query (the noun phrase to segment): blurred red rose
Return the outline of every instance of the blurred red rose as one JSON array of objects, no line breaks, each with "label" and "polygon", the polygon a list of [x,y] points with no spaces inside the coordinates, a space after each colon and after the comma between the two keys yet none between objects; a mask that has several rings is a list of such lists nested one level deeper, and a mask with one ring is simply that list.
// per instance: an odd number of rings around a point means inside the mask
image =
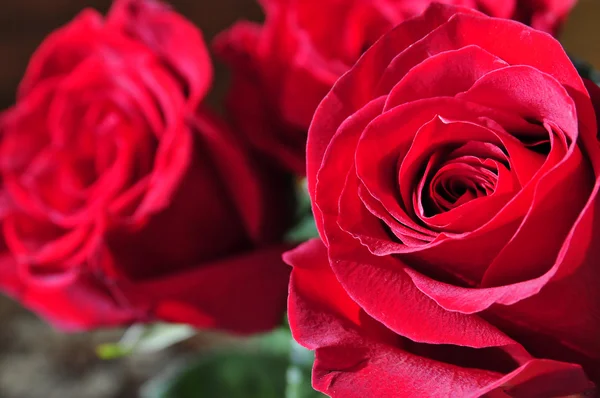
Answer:
[{"label": "blurred red rose", "polygon": [[[510,20],[493,19],[470,9],[434,5],[420,17],[404,22],[377,42],[335,85],[319,106],[309,131],[307,167],[309,192],[322,241],[311,241],[287,255],[287,261],[294,266],[290,288],[289,319],[293,334],[301,344],[316,351],[313,386],[333,397],[476,397],[480,396],[545,397],[584,393],[600,380],[600,215],[600,149],[595,111],[587,89],[559,43],[548,35]],[[598,87],[588,84],[596,99]]]},{"label": "blurred red rose", "polygon": [[[512,18],[538,29],[557,36],[561,28],[573,7],[577,4],[578,0],[516,0],[512,10]],[[488,8],[493,9],[502,3],[502,0],[480,0],[482,10],[486,12]],[[501,15],[497,15],[490,13],[491,16],[495,16],[504,17]]]},{"label": "blurred red rose", "polygon": [[[214,43],[216,52],[233,69],[233,81],[227,101],[228,108],[237,128],[254,147],[300,175],[305,175],[305,157],[306,133],[316,107],[338,78],[354,64],[365,50],[383,34],[399,23],[422,12],[433,0],[260,0],[266,15],[265,25],[248,22],[240,22],[218,36]],[[444,0],[440,3],[470,7],[500,18],[515,18],[550,31],[556,30],[574,4],[575,0],[546,1],[526,0]]]},{"label": "blurred red rose", "polygon": [[49,36],[34,55],[21,84],[16,105],[1,116],[0,166],[6,191],[13,208],[4,218],[4,236],[15,261],[3,261],[0,266],[0,286],[9,294],[56,325],[66,329],[82,329],[126,323],[163,320],[250,333],[277,325],[284,311],[288,272],[280,257],[282,249],[278,242],[286,225],[290,198],[285,179],[260,169],[221,121],[199,106],[211,82],[211,64],[200,32],[190,23],[161,3],[148,0],[118,0],[105,20],[93,10],[84,11],[73,22]]}]

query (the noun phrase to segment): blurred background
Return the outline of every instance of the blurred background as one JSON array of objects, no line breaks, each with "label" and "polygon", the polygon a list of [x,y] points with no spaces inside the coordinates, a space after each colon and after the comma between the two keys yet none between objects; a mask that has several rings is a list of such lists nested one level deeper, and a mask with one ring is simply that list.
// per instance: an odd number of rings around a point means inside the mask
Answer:
[{"label": "blurred background", "polygon": [[[155,353],[140,354],[113,360],[99,360],[95,348],[102,343],[118,341],[123,332],[117,330],[75,335],[65,335],[54,331],[34,316],[7,299],[0,297],[0,398],[128,398],[137,397],[142,386],[165,377],[189,358],[192,345],[203,343],[196,340]],[[105,13],[112,0],[2,0],[0,17],[0,107],[5,108],[13,102],[15,90],[32,53],[48,33],[67,22],[84,7],[93,7]],[[207,41],[238,19],[261,20],[261,11],[254,0],[170,0],[175,8],[202,28]],[[571,54],[600,68],[600,0],[580,0],[565,28],[561,40]],[[222,66],[216,64],[216,78],[209,102],[217,104],[227,88],[227,76]]]}]

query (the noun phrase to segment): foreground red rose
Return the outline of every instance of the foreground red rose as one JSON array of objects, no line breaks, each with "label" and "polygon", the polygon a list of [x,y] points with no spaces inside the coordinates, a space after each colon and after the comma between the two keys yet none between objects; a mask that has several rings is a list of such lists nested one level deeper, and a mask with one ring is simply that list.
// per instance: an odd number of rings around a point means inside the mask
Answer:
[{"label": "foreground red rose", "polygon": [[[305,161],[306,133],[315,109],[336,80],[357,61],[361,54],[383,34],[399,23],[424,11],[432,0],[261,0],[267,18],[264,26],[242,21],[215,40],[216,51],[233,70],[233,84],[228,97],[228,106],[233,119],[249,141],[259,150],[269,155],[296,173],[305,175]],[[443,3],[479,9],[495,17],[513,18],[553,32],[575,4],[575,0],[546,1],[488,0],[444,0]]]},{"label": "foreground red rose", "polygon": [[287,261],[294,266],[290,288],[289,317],[293,335],[303,345],[316,351],[313,386],[333,397],[474,397],[478,396],[551,397],[587,392],[600,378],[600,237],[599,202],[600,151],[594,107],[584,84],[558,42],[546,34],[512,21],[490,18],[471,10],[435,5],[421,17],[407,21],[382,38],[336,84],[318,108],[308,134],[308,184],[321,241],[311,241],[287,255]]},{"label": "foreground red rose", "polygon": [[237,142],[222,122],[198,106],[211,82],[211,67],[201,35],[191,24],[160,3],[140,0],[117,1],[105,21],[95,11],[85,11],[72,22],[47,38],[32,59],[21,86],[16,105],[1,116],[0,165],[6,191],[12,206],[4,218],[4,237],[14,260],[7,256],[0,266],[0,288],[61,328],[72,329],[161,320],[247,332],[269,329],[280,321],[285,305],[288,271],[280,259],[282,248],[275,246],[285,227],[289,192],[276,175],[265,175]]}]

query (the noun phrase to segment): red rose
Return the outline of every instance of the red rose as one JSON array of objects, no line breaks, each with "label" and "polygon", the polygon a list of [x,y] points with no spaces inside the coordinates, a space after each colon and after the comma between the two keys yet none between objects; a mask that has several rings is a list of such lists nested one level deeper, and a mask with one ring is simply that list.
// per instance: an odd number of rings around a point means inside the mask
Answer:
[{"label": "red rose", "polygon": [[[382,35],[399,23],[422,12],[433,1],[423,0],[261,0],[267,18],[263,26],[248,22],[241,22],[215,39],[215,50],[233,70],[233,84],[228,97],[228,109],[238,128],[257,149],[269,155],[298,174],[305,175],[305,157],[306,133],[316,107],[338,78],[356,62],[364,51]],[[508,18],[513,17],[552,30],[558,22],[563,20],[575,1],[555,1],[555,5],[543,0],[534,4],[535,0],[445,0],[441,3],[465,6],[481,10],[495,17]]]},{"label": "red rose", "polygon": [[314,387],[334,397],[472,397],[494,392],[491,396],[546,397],[582,393],[600,379],[600,219],[600,149],[594,108],[584,84],[558,42],[548,35],[509,20],[493,19],[468,9],[434,5],[422,16],[401,24],[375,44],[348,73],[339,80],[318,108],[309,131],[307,167],[309,192],[322,242],[313,241],[286,255],[293,268],[289,302],[289,317],[293,335],[302,345],[315,350]]},{"label": "red rose", "polygon": [[288,187],[278,184],[279,176],[267,175],[254,163],[222,122],[198,106],[211,82],[211,66],[200,32],[182,17],[157,2],[146,0],[118,0],[105,21],[95,11],[85,11],[71,23],[48,37],[32,59],[21,86],[16,105],[3,114],[1,121],[0,165],[5,187],[14,208],[4,218],[4,236],[15,261],[0,262],[0,285],[6,292],[65,330],[158,320],[189,323],[201,327],[227,328],[237,332],[251,332],[273,327],[284,312],[288,273],[280,258],[282,248],[266,246],[277,242],[287,221]]}]

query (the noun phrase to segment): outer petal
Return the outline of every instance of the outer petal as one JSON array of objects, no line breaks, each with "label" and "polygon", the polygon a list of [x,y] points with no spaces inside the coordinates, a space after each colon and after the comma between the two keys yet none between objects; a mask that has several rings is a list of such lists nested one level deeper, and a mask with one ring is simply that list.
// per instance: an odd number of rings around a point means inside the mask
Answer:
[{"label": "outer petal", "polygon": [[178,74],[189,97],[190,106],[193,110],[204,97],[212,82],[212,67],[208,52],[200,32],[193,24],[157,0],[116,0],[112,7],[106,22],[108,29],[117,29],[143,43],[155,53]]},{"label": "outer petal", "polygon": [[[434,29],[430,29],[422,38],[418,37],[411,42],[412,47],[393,52],[393,58],[387,59],[385,66],[385,73],[378,76],[381,93],[386,93],[413,67],[432,55],[451,50],[455,50],[471,45],[475,45],[499,58],[510,65],[529,65],[556,78],[575,97],[573,91],[585,95],[582,81],[559,42],[547,34],[530,28],[514,21],[499,19],[491,19],[480,14],[467,13],[460,11]],[[385,40],[401,40],[406,36],[404,23],[398,26],[367,51],[364,58],[381,56],[397,49]],[[521,44],[516,48],[508,43],[517,40]],[[358,73],[358,64],[349,75]],[[430,7],[429,12],[433,13],[436,7]],[[499,36],[507,40],[496,40]],[[577,105],[587,108],[583,103]],[[440,5],[441,9],[447,8]],[[581,98],[575,98],[576,102]]]},{"label": "outer petal", "polygon": [[354,152],[347,149],[355,147],[362,132],[369,122],[381,112],[385,103],[385,97],[381,97],[367,104],[339,126],[322,160],[327,166],[320,169],[317,181],[327,182],[318,186],[318,190],[311,194],[314,205],[313,211],[317,227],[323,240],[327,242],[325,227],[328,218],[336,217],[338,212],[338,199],[344,187],[346,176],[351,169],[354,156]]},{"label": "outer petal", "polygon": [[[542,276],[524,282],[498,287],[479,289],[469,289],[453,286],[435,281],[409,269],[407,271],[419,289],[447,310],[467,313],[478,312],[490,307],[495,302],[509,307],[493,307],[488,311],[500,314],[508,319],[508,323],[520,330],[528,330],[539,335],[548,335],[566,346],[592,358],[600,358],[600,348],[596,336],[600,326],[600,310],[598,306],[599,301],[594,287],[600,277],[597,267],[598,247],[593,242],[597,241],[600,232],[597,221],[598,213],[597,184],[591,200],[587,205],[566,240],[553,267]],[[535,346],[537,337],[531,340]],[[566,274],[571,276],[559,278]]]},{"label": "outer petal", "polygon": [[[268,155],[299,175],[305,175],[305,152],[306,132],[302,126],[291,126],[279,114],[277,95],[272,89],[263,86],[281,77],[277,67],[280,61],[262,59],[260,48],[263,29],[256,24],[244,22],[239,22],[230,29],[220,34],[213,42],[216,53],[233,68],[232,84],[227,96],[226,103],[231,118],[245,140],[260,151]],[[280,52],[274,51],[276,57],[284,57]],[[253,98],[252,102],[247,100]]]},{"label": "outer petal", "polygon": [[[448,21],[458,9],[437,4],[432,6],[421,16],[407,21],[399,25],[391,32],[380,39],[376,44],[372,46],[350,71],[337,81],[335,85],[319,106],[314,116],[309,132],[307,147],[307,174],[310,196],[315,200],[316,175],[328,145],[337,129],[345,119],[369,102],[378,96],[375,91],[382,73],[396,55],[406,49],[416,41],[425,36],[432,30]],[[477,14],[478,12],[460,8],[461,12]],[[316,218],[320,218],[317,213]]]},{"label": "outer petal", "polygon": [[81,13],[70,23],[51,34],[42,44],[34,54],[28,66],[24,77],[19,86],[18,95],[20,99],[27,95],[32,89],[43,81],[50,78],[64,75],[70,72],[91,53],[102,37],[102,17],[94,10],[86,10]]},{"label": "outer petal", "polygon": [[[107,240],[115,259],[116,271],[136,280],[166,276],[179,269],[185,269],[201,262],[210,262],[279,240],[292,221],[294,204],[292,184],[287,176],[263,167],[251,157],[235,138],[223,121],[206,111],[200,111],[189,120],[191,131],[185,131],[194,135],[191,140],[191,161],[165,208],[130,229],[127,225],[121,225],[109,232]],[[167,163],[180,162],[186,153],[185,148],[178,148],[175,141],[173,150],[166,159]],[[156,174],[154,189],[159,195],[169,173]]]},{"label": "outer petal", "polygon": [[284,173],[274,169],[268,165],[263,165],[244,148],[227,125],[209,112],[202,111],[197,113],[192,122],[199,136],[200,145],[206,146],[215,165],[216,169],[244,223],[247,233],[255,243],[262,244],[271,240],[280,238],[281,234],[289,227],[294,206],[293,191],[290,178]]},{"label": "outer petal", "polygon": [[330,255],[336,259],[332,264],[333,271],[346,292],[371,316],[395,332],[414,341],[433,344],[448,344],[478,348],[486,347],[507,346],[515,343],[501,332],[475,315],[468,315],[447,311],[423,294],[404,271],[406,264],[390,257],[382,257],[374,256],[343,233],[334,235],[336,245],[330,248]]},{"label": "outer petal", "polygon": [[580,396],[591,396],[597,391],[594,385],[589,379],[579,365],[570,363],[541,359],[531,359],[522,366],[493,383],[479,390],[474,396],[479,397],[488,394],[492,397],[553,397]]},{"label": "outer petal", "polygon": [[[401,104],[425,98],[452,96],[467,90],[480,78],[491,71],[507,66],[507,64],[499,58],[476,46],[471,45],[455,50],[448,51],[433,55],[414,67],[396,83],[388,96],[388,104]],[[386,110],[390,108],[386,103]]]},{"label": "outer petal", "polygon": [[[114,255],[117,271],[135,280],[167,276],[175,271],[203,262],[213,261],[251,247],[251,241],[243,220],[222,178],[217,164],[212,159],[211,148],[203,145],[197,139],[192,160],[169,203],[162,211],[151,216],[142,224],[136,224],[130,228],[126,225],[117,225],[107,232],[106,241]],[[254,200],[251,190],[248,194],[250,202]]]},{"label": "outer petal", "polygon": [[134,284],[124,283],[119,286],[122,293],[130,299],[133,306],[149,311],[151,317],[170,322],[188,323],[197,327],[224,329],[238,333],[253,333],[271,329],[281,322],[285,308],[289,270],[281,260],[281,255],[286,247],[272,247],[209,263],[196,264],[188,269],[174,274]]},{"label": "outer petal", "polygon": [[116,326],[136,321],[136,315],[123,303],[116,302],[108,292],[91,278],[85,276],[81,276],[66,286],[61,285],[57,286],[31,285],[24,283],[18,275],[16,262],[10,255],[5,254],[0,257],[0,288],[7,294],[41,316],[59,329],[67,331],[77,331],[94,329],[100,327]]},{"label": "outer petal", "polygon": [[[354,398],[365,397],[384,398],[401,395],[408,397],[478,397],[486,393],[501,394],[505,392],[527,392],[550,396],[566,395],[588,391],[591,385],[579,366],[552,361],[536,360],[524,354],[522,366],[506,364],[505,370],[484,370],[488,366],[503,368],[500,351],[471,350],[458,347],[433,346],[412,343],[397,336],[363,313],[358,305],[346,295],[329,268],[325,245],[313,239],[283,257],[294,266],[290,283],[289,318],[294,338],[309,349],[317,350],[313,373],[313,384],[316,389],[334,397]],[[477,368],[479,354],[487,359],[482,368]],[[450,363],[464,364],[459,366]]]},{"label": "outer petal", "polygon": [[[316,358],[313,370],[313,387],[331,396],[355,398],[367,396],[377,398],[391,397],[400,392],[405,396],[429,395],[434,391],[446,390],[447,395],[465,396],[469,391],[473,392],[500,377],[492,372],[461,369],[451,365],[438,363],[413,355],[395,346],[395,336],[363,313],[358,305],[346,295],[329,268],[326,249],[317,239],[304,244],[294,251],[286,254],[285,259],[294,266],[290,283],[290,292],[288,308],[290,324],[294,338],[309,349],[316,350]],[[460,384],[452,382],[453,377],[459,377],[465,382]],[[436,388],[428,384],[427,379],[436,381]]]}]

